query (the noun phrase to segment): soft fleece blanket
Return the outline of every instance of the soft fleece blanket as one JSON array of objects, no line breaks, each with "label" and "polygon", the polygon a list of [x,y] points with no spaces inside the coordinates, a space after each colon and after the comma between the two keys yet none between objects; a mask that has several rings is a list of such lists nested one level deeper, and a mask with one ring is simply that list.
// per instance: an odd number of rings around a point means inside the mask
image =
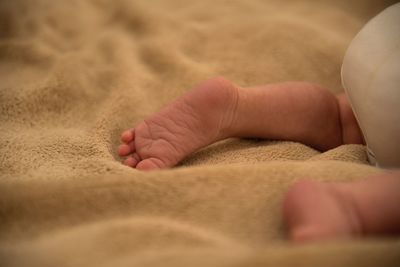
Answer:
[{"label": "soft fleece blanket", "polygon": [[285,190],[298,179],[306,177],[327,181],[361,179],[383,171],[367,164],[364,145],[347,145],[322,153],[299,143],[275,140],[230,139],[211,146],[190,156],[175,169],[151,172],[142,172],[123,166],[115,153],[121,131],[134,125],[202,80],[221,75],[239,85],[248,86],[288,80],[306,80],[324,85],[336,93],[341,92],[340,67],[345,50],[352,38],[369,19],[395,1],[371,0],[339,1],[332,0],[314,1],[279,0],[219,1],[150,0],[146,1],[57,0],[0,0],[0,266],[325,266],[400,266],[400,238],[377,237],[302,245],[295,245],[287,241],[281,215],[281,203]]}]

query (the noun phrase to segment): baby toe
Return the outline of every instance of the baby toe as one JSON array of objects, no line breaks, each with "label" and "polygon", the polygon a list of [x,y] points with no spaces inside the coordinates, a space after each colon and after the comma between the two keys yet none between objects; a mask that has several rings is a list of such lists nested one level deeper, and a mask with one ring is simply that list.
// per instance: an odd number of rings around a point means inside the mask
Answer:
[{"label": "baby toe", "polygon": [[137,165],[138,161],[137,159],[131,156],[127,158],[123,161],[123,164],[133,168]]},{"label": "baby toe", "polygon": [[125,131],[121,134],[121,140],[122,142],[127,143],[131,142],[134,138],[134,129],[130,129]]},{"label": "baby toe", "polygon": [[137,169],[145,171],[161,169],[166,167],[164,163],[160,159],[154,158],[149,158],[139,162],[136,167]]},{"label": "baby toe", "polygon": [[132,151],[131,150],[131,146],[126,144],[123,144],[119,146],[118,149],[118,154],[121,156],[125,156],[129,155]]}]

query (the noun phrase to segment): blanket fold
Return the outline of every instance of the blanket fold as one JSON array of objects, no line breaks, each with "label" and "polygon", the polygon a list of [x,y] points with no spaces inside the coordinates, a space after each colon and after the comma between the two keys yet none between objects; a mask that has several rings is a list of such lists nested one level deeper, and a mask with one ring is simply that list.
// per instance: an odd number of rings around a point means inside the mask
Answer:
[{"label": "blanket fold", "polygon": [[243,87],[289,80],[304,80],[322,84],[336,93],[342,92],[339,68],[348,43],[367,20],[395,1],[320,1],[296,0],[206,1],[154,0],[148,1],[102,0],[36,1],[0,1],[0,266],[305,266],[397,266],[400,262],[400,243],[398,238],[369,238],[296,246],[287,241],[281,214],[281,201],[288,187],[297,180],[305,177],[322,181],[353,181],[384,171],[368,165],[363,145],[344,145],[323,153],[299,143],[275,140],[229,139],[214,144],[191,155],[174,169],[151,172],[141,172],[124,166],[116,153],[121,131],[131,127],[201,81],[219,74]]}]

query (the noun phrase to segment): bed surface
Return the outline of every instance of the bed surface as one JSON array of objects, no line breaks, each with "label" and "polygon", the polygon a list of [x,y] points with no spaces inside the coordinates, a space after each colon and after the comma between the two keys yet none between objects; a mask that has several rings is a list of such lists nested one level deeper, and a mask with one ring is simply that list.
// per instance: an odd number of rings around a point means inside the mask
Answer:
[{"label": "bed surface", "polygon": [[364,145],[345,145],[323,153],[299,143],[269,140],[231,139],[213,145],[191,155],[175,169],[152,172],[140,172],[122,165],[116,153],[121,131],[134,125],[201,81],[219,75],[243,87],[289,80],[304,80],[322,84],[336,93],[341,92],[340,70],[342,58],[351,39],[368,20],[395,1],[272,1],[199,1],[163,0],[139,1],[18,0],[0,2],[0,259],[2,266],[344,266],[400,266],[400,240],[396,238],[369,238],[296,246],[286,240],[280,207],[284,192],[295,180],[306,177],[326,181],[348,181],[363,178],[383,171],[368,165]]}]

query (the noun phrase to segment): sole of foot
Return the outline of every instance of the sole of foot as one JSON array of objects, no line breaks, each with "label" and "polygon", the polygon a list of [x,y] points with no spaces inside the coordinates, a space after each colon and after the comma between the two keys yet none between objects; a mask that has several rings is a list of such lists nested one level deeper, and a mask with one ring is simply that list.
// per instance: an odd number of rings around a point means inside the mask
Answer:
[{"label": "sole of foot", "polygon": [[133,128],[125,131],[121,135],[121,141],[124,143],[118,147],[118,154],[122,157],[126,157],[123,162],[126,165],[141,170],[152,170],[168,168],[174,166],[187,156],[195,151],[212,143],[225,138],[229,136],[229,131],[235,116],[235,108],[238,96],[238,88],[230,82],[220,77],[218,77],[202,83],[174,101],[169,105],[154,114],[150,116]]}]

